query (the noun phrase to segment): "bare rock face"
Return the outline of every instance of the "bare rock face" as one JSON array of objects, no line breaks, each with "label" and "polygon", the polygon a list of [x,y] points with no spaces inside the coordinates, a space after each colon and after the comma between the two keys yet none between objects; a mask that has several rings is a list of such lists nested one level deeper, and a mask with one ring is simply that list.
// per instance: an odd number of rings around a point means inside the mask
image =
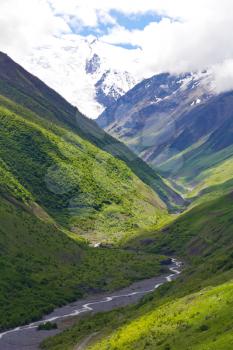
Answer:
[{"label": "bare rock face", "polygon": [[[189,134],[190,123],[182,124],[182,119],[184,115],[203,105],[213,97],[211,86],[211,79],[208,73],[203,73],[197,74],[190,73],[174,76],[167,73],[154,76],[138,84],[115,103],[104,111],[97,120],[99,125],[112,135],[125,142],[145,160],[153,165],[157,165],[184,149],[196,137]],[[200,129],[200,136],[204,133]],[[174,144],[174,147],[168,148]]]}]

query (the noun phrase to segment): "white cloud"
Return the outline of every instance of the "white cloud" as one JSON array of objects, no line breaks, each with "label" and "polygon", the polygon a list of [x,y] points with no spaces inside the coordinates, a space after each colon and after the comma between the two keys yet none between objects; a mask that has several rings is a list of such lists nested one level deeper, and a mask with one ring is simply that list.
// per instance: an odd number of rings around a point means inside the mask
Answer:
[{"label": "white cloud", "polygon": [[[233,43],[232,39],[233,23],[233,3],[228,0],[216,1],[195,1],[195,6],[186,1],[177,1],[173,11],[173,6],[167,6],[172,3],[166,0],[163,12],[173,17],[180,17],[179,21],[165,18],[158,23],[150,23],[143,31],[136,30],[130,31],[121,27],[115,27],[109,31],[109,34],[104,36],[104,40],[110,43],[130,43],[141,46],[143,53],[143,61],[147,67],[150,66],[153,71],[162,71],[167,70],[178,71],[198,69],[202,69],[215,64],[220,63],[229,58],[233,57]],[[188,3],[189,11],[187,7],[186,3]],[[183,8],[178,4],[183,4]]]},{"label": "white cloud", "polygon": [[[167,71],[178,73],[185,71],[205,69],[211,67],[215,76],[217,91],[223,91],[233,87],[232,65],[233,53],[233,42],[232,38],[233,26],[233,2],[230,0],[198,0],[194,1],[178,0],[165,0],[161,1],[145,1],[145,5],[144,9],[149,9],[169,17],[164,19],[158,23],[152,22],[142,30],[136,30],[130,31],[123,27],[117,26],[109,30],[109,33],[103,37],[106,42],[116,44],[125,44],[129,43],[142,47],[141,63],[139,71],[143,72],[147,76],[163,71]],[[138,11],[139,11],[139,4],[135,4]],[[144,1],[140,5],[143,7]]]},{"label": "white cloud", "polygon": [[214,82],[213,83],[213,87],[217,93],[222,93],[220,92],[228,91],[233,89],[233,59],[228,59],[221,63],[213,66],[212,68],[212,72],[215,78]]},{"label": "white cloud", "polygon": [[[124,69],[130,70],[137,78],[149,76],[162,71],[178,72],[211,68],[216,79],[215,83],[217,91],[222,91],[233,88],[233,42],[232,38],[233,28],[233,0],[136,0],[132,1],[120,0],[23,0],[1,0],[0,25],[0,50],[5,51],[23,63],[27,54],[33,52],[40,46],[48,45],[51,58],[56,50],[58,43],[56,37],[66,40],[66,47],[79,40],[77,35],[70,35],[70,25],[76,28],[89,27],[98,29],[100,23],[110,24],[108,33],[101,38],[103,42],[111,44],[130,44],[140,46],[142,50],[126,50],[116,51],[113,45],[103,46],[109,62],[114,66],[119,66]],[[158,23],[154,22],[149,24],[142,30],[129,30],[119,25],[116,18],[112,17],[111,10],[119,11],[127,15],[140,14],[151,12],[163,15],[164,19]],[[71,64],[68,55],[64,55],[64,66]],[[57,81],[60,77],[54,77]]]},{"label": "white cloud", "polygon": [[14,55],[21,55],[22,58],[25,53],[27,53],[32,50],[32,48],[44,42],[54,35],[59,35],[62,33],[66,33],[70,31],[68,24],[61,18],[54,15],[46,0],[24,0],[23,2],[19,0],[1,0],[0,23],[0,49]]}]

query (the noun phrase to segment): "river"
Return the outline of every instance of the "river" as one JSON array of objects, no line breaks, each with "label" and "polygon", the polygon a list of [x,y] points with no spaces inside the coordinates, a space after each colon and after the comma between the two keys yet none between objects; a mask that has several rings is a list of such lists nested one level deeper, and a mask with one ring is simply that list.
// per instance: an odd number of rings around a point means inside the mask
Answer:
[{"label": "river", "polygon": [[[50,314],[46,316],[41,320],[37,322],[10,330],[0,334],[0,350],[39,350],[39,344],[47,337],[57,334],[63,330],[63,327],[59,325],[63,322],[80,315],[88,313],[93,313],[109,311],[119,307],[123,307],[137,302],[145,295],[154,291],[160,286],[173,280],[181,273],[181,269],[182,263],[175,259],[172,259],[172,264],[169,266],[170,274],[144,280],[134,283],[130,286],[118,291],[115,293],[101,294],[89,297],[56,309]],[[37,329],[38,325],[47,321],[54,322],[58,322],[59,326],[57,330],[45,331],[38,331]]]}]

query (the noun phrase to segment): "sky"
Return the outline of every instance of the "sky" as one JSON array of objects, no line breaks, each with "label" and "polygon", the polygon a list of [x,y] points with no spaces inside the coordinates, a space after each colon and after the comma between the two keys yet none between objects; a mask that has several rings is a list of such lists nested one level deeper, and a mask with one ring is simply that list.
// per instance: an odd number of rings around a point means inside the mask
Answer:
[{"label": "sky", "polygon": [[216,89],[219,92],[233,89],[233,0],[116,0],[0,0],[0,50],[9,54],[22,63],[27,55],[32,53],[40,47],[48,45],[51,56],[64,41],[70,46],[76,39],[97,37],[102,42],[107,44],[109,60],[116,62],[114,47],[124,48],[119,63],[127,70],[131,70],[133,74],[139,78],[146,77],[162,72],[180,73],[181,72],[211,69],[215,77]]}]

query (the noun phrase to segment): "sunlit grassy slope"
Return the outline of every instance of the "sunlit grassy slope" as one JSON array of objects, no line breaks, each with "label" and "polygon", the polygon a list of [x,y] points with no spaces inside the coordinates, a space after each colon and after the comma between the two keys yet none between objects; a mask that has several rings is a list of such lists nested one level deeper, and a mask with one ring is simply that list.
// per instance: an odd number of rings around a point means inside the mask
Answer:
[{"label": "sunlit grassy slope", "polygon": [[120,311],[94,316],[93,319],[80,322],[77,326],[52,340],[48,340],[44,343],[43,348],[57,350],[73,350],[80,340],[85,338],[88,334],[88,328],[97,333],[105,330],[105,335],[102,341],[98,341],[98,336],[91,341],[86,349],[102,350],[129,350],[133,349],[168,350],[172,349],[177,350],[231,350],[233,345],[232,313],[230,311],[233,306],[233,281],[214,287],[210,287],[182,298],[167,302],[160,306],[155,308],[141,307],[140,310],[136,310],[136,317],[132,318],[129,322],[125,322],[126,313],[124,314]]},{"label": "sunlit grassy slope", "polygon": [[144,315],[138,317],[125,326],[121,326],[118,330],[114,332],[109,339],[106,339],[89,348],[95,350],[100,349],[105,350],[109,349],[120,350],[138,349],[179,350],[231,350],[233,346],[233,329],[232,322],[233,298],[233,283],[232,281],[216,287],[204,289],[197,293],[167,303],[151,311],[146,311]]},{"label": "sunlit grassy slope", "polygon": [[[130,169],[145,183],[151,187],[167,205],[170,209],[182,206],[184,202],[181,197],[168,186],[163,181],[149,166],[133,153],[123,144],[110,136],[98,127],[94,121],[87,118],[80,113],[77,108],[70,104],[58,94],[47,86],[41,81],[29,73],[17,64],[6,55],[0,52],[0,94],[10,100],[4,101],[4,105],[9,109],[21,115],[23,114],[26,119],[31,119],[32,113],[51,126],[55,125],[60,126],[63,130],[65,129],[70,131],[102,150],[125,162]],[[10,101],[16,102],[17,106],[12,105]],[[24,111],[26,106],[27,112]],[[76,82],[80,84],[83,82]]]},{"label": "sunlit grassy slope", "polygon": [[231,157],[226,160],[224,160],[216,165],[207,169],[199,174],[195,179],[195,185],[191,191],[187,194],[187,198],[193,202],[192,206],[202,202],[206,202],[212,199],[217,198],[231,192],[233,187],[233,158]]},{"label": "sunlit grassy slope", "polygon": [[233,308],[233,225],[233,198],[230,194],[211,202],[199,205],[181,216],[161,232],[153,233],[149,237],[145,236],[127,243],[135,248],[139,247],[151,252],[163,252],[167,254],[175,254],[185,261],[185,266],[182,276],[176,281],[161,287],[153,294],[147,297],[137,306],[115,312],[111,314],[98,315],[93,319],[84,320],[71,329],[52,339],[48,339],[43,345],[44,349],[57,350],[70,350],[88,335],[94,332],[100,332],[89,344],[88,349],[129,350],[133,349],[178,350],[231,350],[233,345],[233,330],[232,326]]},{"label": "sunlit grassy slope", "polygon": [[1,171],[3,175],[1,179],[1,191],[6,192],[23,201],[34,201],[38,203],[58,222],[73,231],[96,240],[113,240],[131,232],[149,227],[153,227],[166,212],[165,206],[158,196],[152,190],[133,174],[126,164],[98,148],[74,133],[43,121],[30,114],[24,117],[24,113],[17,114],[4,107],[0,106],[0,114],[1,132],[0,143]]},{"label": "sunlit grassy slope", "polygon": [[[206,144],[200,145],[193,149],[191,149],[185,153],[180,153],[172,160],[162,166],[161,169],[163,174],[167,174],[176,189],[181,191],[185,197],[195,205],[202,202],[206,202],[210,200],[231,192],[233,183],[233,148],[231,144],[225,147],[218,147],[207,140]],[[222,130],[223,136],[219,135],[220,139],[219,143],[224,142],[224,133],[229,131]],[[212,135],[209,139],[214,138],[216,144],[217,142],[217,136]],[[169,176],[169,169],[175,169],[174,172],[170,172]]]}]

